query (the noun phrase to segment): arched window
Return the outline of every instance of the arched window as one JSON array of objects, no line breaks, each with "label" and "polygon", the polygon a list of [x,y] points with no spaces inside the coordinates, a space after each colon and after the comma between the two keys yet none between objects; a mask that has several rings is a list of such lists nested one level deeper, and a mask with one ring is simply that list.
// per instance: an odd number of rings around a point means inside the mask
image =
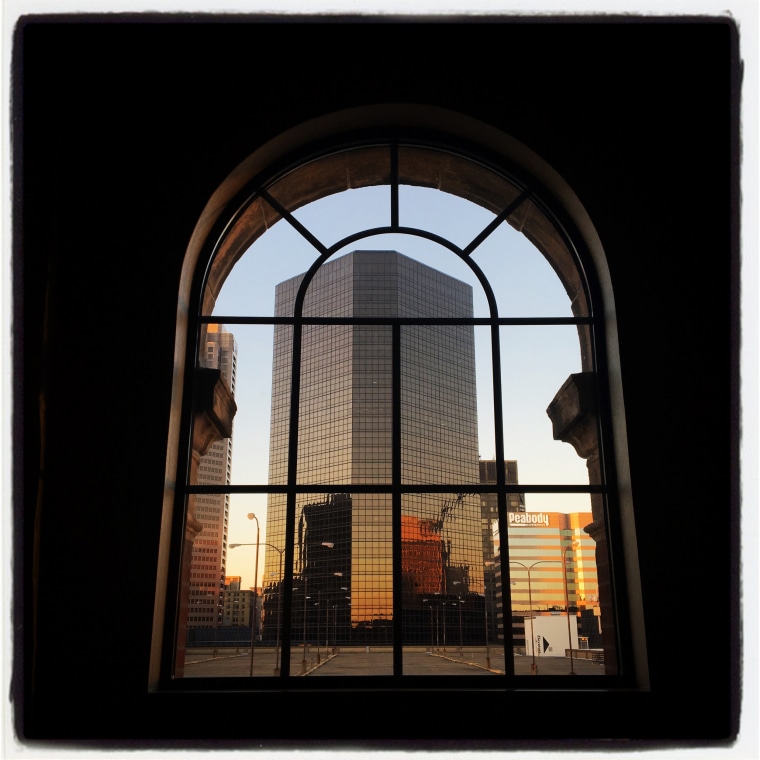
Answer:
[{"label": "arched window", "polygon": [[[557,675],[595,686],[645,684],[645,659],[631,612],[636,602],[635,556],[612,296],[601,247],[578,201],[548,167],[510,139],[452,114],[395,107],[342,114],[305,127],[253,155],[212,198],[189,251],[178,335],[178,389],[169,470],[176,473],[173,556],[176,595],[168,598],[165,678],[259,688],[300,687],[304,677],[328,677],[338,682],[453,683],[502,688],[537,675],[544,685]],[[233,618],[230,603],[245,591],[246,619]]]}]

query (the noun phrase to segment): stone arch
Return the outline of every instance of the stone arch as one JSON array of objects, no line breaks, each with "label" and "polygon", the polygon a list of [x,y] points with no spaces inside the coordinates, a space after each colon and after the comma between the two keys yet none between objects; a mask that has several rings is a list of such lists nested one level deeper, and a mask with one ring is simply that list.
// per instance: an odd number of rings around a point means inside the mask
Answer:
[{"label": "stone arch", "polygon": [[[313,201],[340,192],[385,184],[391,182],[391,167],[388,148],[370,145],[358,148],[347,146],[308,162],[284,174],[267,190],[279,204],[291,212]],[[454,195],[481,206],[497,215],[520,196],[520,188],[477,161],[433,147],[402,145],[399,149],[398,184],[430,188]],[[208,314],[212,312],[221,287],[239,259],[253,243],[282,217],[264,197],[257,195],[242,205],[214,248],[204,288],[202,310]],[[550,264],[566,290],[574,316],[589,316],[589,308],[577,261],[560,232],[532,199],[523,202],[506,220],[511,226],[525,235]],[[583,370],[590,369],[592,358],[590,336],[586,326],[579,326]]]}]

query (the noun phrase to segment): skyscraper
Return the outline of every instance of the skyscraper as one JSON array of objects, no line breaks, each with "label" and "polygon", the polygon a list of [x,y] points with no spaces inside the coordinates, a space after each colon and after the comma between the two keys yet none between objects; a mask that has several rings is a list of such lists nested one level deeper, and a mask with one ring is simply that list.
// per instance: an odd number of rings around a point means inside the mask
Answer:
[{"label": "skyscraper", "polygon": [[[194,540],[190,575],[187,627],[192,628],[216,626],[222,622],[226,551],[230,494],[197,494],[195,498],[195,514],[203,529]],[[220,325],[211,324],[207,326],[203,363],[206,368],[219,370],[234,397],[236,380],[237,350],[234,336]],[[197,480],[199,485],[228,485],[231,479],[232,437],[215,441],[200,461]]]},{"label": "skyscraper", "polygon": [[[537,616],[553,616],[564,612],[572,618],[573,641],[578,635],[581,648],[603,649],[602,628],[605,623],[601,616],[599,600],[599,580],[596,563],[594,539],[584,530],[593,520],[591,511],[574,513],[510,511],[507,517],[510,586],[509,584],[514,643],[517,648],[525,647],[526,626],[524,621]],[[497,554],[495,565],[498,638],[502,640],[504,607],[502,578],[500,558]]]},{"label": "skyscraper", "polygon": [[[480,499],[457,486],[479,482],[474,326],[454,321],[473,317],[472,290],[468,284],[393,251],[355,251],[322,265],[309,283],[303,303],[304,323],[300,340],[297,484],[315,486],[314,492],[297,494],[293,579],[292,640],[389,641],[400,609],[404,643],[430,641],[433,604],[458,606],[459,634],[483,633],[483,564]],[[275,325],[269,485],[284,485],[288,464],[293,339],[292,325]],[[286,499],[284,494],[269,494],[266,541],[281,548],[286,541]],[[304,274],[276,286],[275,314],[292,317]],[[265,601],[265,629],[277,619],[272,615],[279,586],[273,584]],[[280,558],[275,551],[267,551],[265,577],[277,577]],[[393,557],[394,529],[401,554]],[[398,387],[394,389],[394,362],[398,362]],[[316,316],[334,323],[309,323]],[[398,336],[398,353],[394,355],[394,330]],[[428,320],[452,320],[445,324],[423,322]]]}]

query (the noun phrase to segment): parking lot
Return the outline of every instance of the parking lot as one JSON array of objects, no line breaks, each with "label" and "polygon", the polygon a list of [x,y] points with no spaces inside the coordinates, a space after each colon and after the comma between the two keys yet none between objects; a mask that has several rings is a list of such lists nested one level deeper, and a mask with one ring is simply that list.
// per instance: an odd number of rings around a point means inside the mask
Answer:
[{"label": "parking lot", "polygon": [[[298,677],[337,676],[393,676],[393,653],[391,647],[320,647],[309,645],[291,648],[290,675]],[[461,650],[457,647],[441,648],[405,647],[403,651],[403,675],[504,675],[504,649],[497,647],[465,646]],[[248,677],[251,672],[250,649],[209,649],[188,650],[186,657],[184,677]],[[253,676],[258,677],[276,677],[277,651],[274,647],[256,647],[253,654]],[[572,670],[569,657],[535,657],[536,675],[569,675]],[[604,675],[604,665],[595,661],[573,658],[572,669],[578,675]],[[515,675],[530,675],[533,671],[533,657],[514,655]]]}]

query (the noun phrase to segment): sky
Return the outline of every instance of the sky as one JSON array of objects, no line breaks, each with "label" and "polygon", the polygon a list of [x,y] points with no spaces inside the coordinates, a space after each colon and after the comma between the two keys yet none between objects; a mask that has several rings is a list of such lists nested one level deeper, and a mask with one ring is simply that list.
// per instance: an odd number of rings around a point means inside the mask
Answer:
[{"label": "sky", "polygon": [[[577,329],[572,325],[502,327],[500,333],[506,458],[517,460],[520,483],[589,484],[585,464],[569,444],[554,440],[546,408],[569,375],[581,369]],[[226,328],[235,335],[238,351],[236,402],[238,407],[233,430],[232,484],[267,484],[273,326],[266,325],[230,325]],[[493,287],[502,317],[572,317],[569,299],[555,273],[540,252],[520,233],[503,223],[472,255]],[[213,316],[271,316],[274,312],[274,294],[277,283],[306,271],[319,252],[286,221],[280,221],[255,242],[239,260],[221,289]],[[389,190],[385,186],[346,191],[309,204],[294,214],[327,247],[362,229],[388,225],[390,217]],[[490,212],[468,201],[433,189],[406,187],[400,188],[400,225],[436,232],[464,248],[494,217]],[[467,265],[449,250],[418,236],[393,234],[368,237],[339,250],[334,257],[356,250],[395,250],[473,285],[474,316],[489,316],[483,290]],[[475,327],[480,449],[481,459],[492,459],[495,455],[490,354],[490,327]],[[255,544],[258,530],[261,542],[266,542],[266,495],[235,495],[231,497],[228,543]],[[590,511],[589,496],[527,494],[526,510],[563,512]],[[255,546],[242,546],[227,551],[227,576],[241,575],[243,588],[254,585]],[[259,551],[258,585],[263,583],[264,546]]]}]

